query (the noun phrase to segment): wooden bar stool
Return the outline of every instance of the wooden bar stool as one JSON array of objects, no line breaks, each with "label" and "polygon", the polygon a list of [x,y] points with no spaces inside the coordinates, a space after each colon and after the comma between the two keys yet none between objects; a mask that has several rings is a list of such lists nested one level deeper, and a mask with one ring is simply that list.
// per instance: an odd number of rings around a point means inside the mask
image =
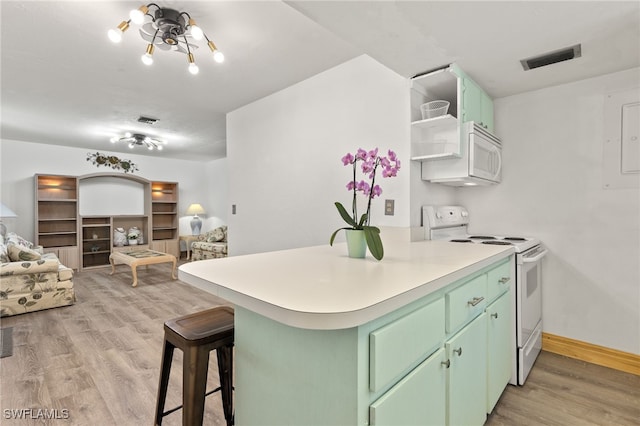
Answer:
[{"label": "wooden bar stool", "polygon": [[[155,425],[161,425],[163,417],[181,408],[183,409],[183,419],[182,424],[186,426],[201,425],[203,420],[205,396],[220,390],[221,392],[224,415],[228,426],[233,425],[233,403],[232,399],[233,379],[234,310],[230,307],[222,306],[170,320],[164,323],[165,337],[155,420]],[[164,409],[174,349],[179,347],[183,352],[183,405],[165,412]],[[206,384],[210,351],[216,349],[220,382],[220,387],[206,393]]]}]

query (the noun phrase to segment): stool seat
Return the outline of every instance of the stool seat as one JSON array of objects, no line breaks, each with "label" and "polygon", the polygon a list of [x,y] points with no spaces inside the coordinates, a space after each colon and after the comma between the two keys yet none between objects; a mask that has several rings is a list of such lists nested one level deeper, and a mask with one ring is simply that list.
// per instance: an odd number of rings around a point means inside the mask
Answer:
[{"label": "stool seat", "polygon": [[185,344],[194,345],[204,345],[222,339],[234,336],[234,312],[232,308],[224,306],[218,307],[173,319],[166,321],[164,325],[165,332],[169,332],[178,338],[185,340]]},{"label": "stool seat", "polygon": [[[155,420],[155,425],[160,425],[163,417],[181,408],[183,409],[183,425],[201,425],[204,414],[204,402],[205,396],[220,390],[222,394],[222,404],[227,426],[233,425],[233,405],[232,401],[233,379],[234,309],[225,305],[214,308],[166,321],[164,324],[165,338]],[[183,352],[183,405],[165,412],[164,409],[174,348],[180,348]],[[206,387],[209,359],[209,352],[216,349],[220,382],[219,387],[207,393]]]}]

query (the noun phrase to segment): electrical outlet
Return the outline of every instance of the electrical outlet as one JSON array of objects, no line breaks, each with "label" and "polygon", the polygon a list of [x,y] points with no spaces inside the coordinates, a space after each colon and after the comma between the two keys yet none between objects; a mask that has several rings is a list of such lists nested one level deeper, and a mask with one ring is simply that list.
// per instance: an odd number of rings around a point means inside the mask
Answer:
[{"label": "electrical outlet", "polygon": [[235,215],[236,213],[236,206],[234,203],[232,206],[232,214]]},{"label": "electrical outlet", "polygon": [[394,214],[394,200],[390,200],[389,199],[385,200],[385,215],[389,215],[393,216]]}]

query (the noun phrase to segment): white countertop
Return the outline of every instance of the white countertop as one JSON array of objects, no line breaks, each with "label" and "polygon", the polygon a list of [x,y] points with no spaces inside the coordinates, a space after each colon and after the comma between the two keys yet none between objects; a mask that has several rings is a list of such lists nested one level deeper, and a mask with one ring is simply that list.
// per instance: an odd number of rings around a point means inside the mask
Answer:
[{"label": "white countertop", "polygon": [[476,244],[458,244],[445,241],[385,242],[385,256],[382,261],[377,261],[367,253],[366,259],[351,259],[346,254],[346,244],[327,245],[192,262],[179,266],[179,280],[216,295],[234,304],[290,326],[311,329],[342,329],[361,325],[412,302],[508,256],[514,252],[512,247]]}]

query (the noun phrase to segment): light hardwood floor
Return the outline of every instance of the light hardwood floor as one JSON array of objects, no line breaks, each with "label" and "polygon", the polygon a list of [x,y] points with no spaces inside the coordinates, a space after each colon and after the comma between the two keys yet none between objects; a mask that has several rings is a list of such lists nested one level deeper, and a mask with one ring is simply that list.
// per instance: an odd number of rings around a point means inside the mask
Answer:
[{"label": "light hardwood floor", "polygon": [[[75,305],[1,319],[1,327],[13,327],[13,356],[0,359],[0,425],[152,425],[158,382],[165,320],[225,303],[221,299],[180,282],[169,280],[169,265],[151,265],[147,271],[140,267],[138,288],[131,287],[131,271],[125,267],[117,268],[115,276],[109,276],[110,267],[76,274],[74,280],[78,300]],[[542,353],[524,387],[508,387],[486,424],[494,425],[638,425],[640,418],[640,377],[548,353]],[[68,410],[69,418],[49,421],[8,419],[6,410],[29,409]],[[180,405],[182,353],[176,350],[166,408]],[[206,400],[205,425],[223,425],[224,421],[218,393]],[[217,369],[212,355],[209,371],[209,390],[217,386]],[[164,425],[181,425],[179,411],[164,418]]]}]

